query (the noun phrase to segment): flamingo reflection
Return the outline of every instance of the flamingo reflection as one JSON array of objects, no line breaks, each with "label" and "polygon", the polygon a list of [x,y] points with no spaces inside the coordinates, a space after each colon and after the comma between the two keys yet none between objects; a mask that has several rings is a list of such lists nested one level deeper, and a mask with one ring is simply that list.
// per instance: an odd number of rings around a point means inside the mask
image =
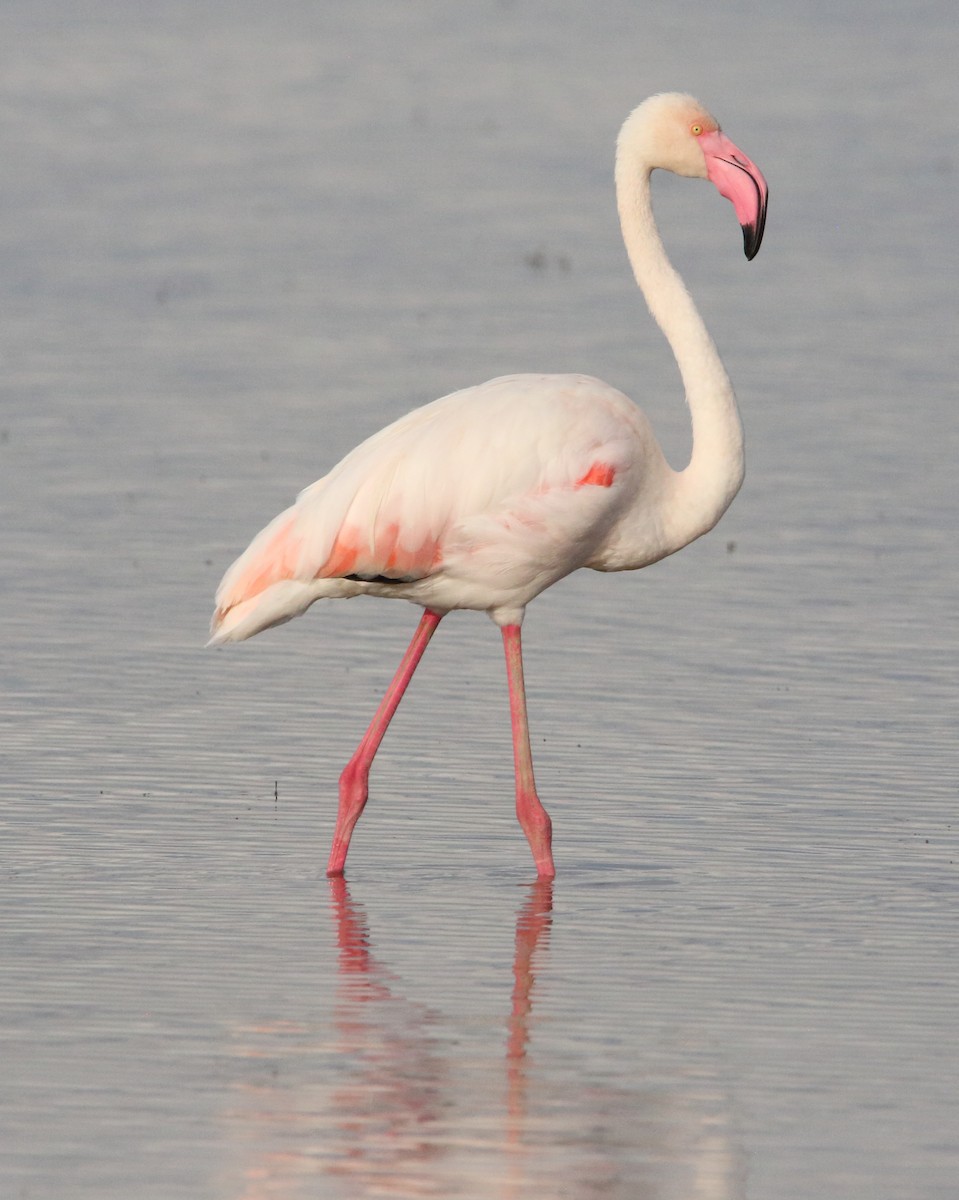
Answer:
[{"label": "flamingo reflection", "polygon": [[[364,908],[353,899],[342,876],[329,880],[337,955],[336,989],[328,1019],[307,1030],[287,1021],[244,1031],[244,1057],[283,1063],[245,1089],[233,1116],[238,1141],[257,1150],[244,1162],[242,1184],[232,1192],[242,1200],[401,1198],[405,1200],[554,1200],[558,1194],[577,1200],[740,1200],[744,1193],[742,1158],[731,1146],[723,1097],[710,1080],[631,1088],[592,1081],[579,1059],[556,1072],[551,1067],[548,1044],[533,1054],[539,1028],[534,1010],[537,977],[545,970],[553,920],[553,883],[541,878],[528,888],[517,911],[513,944],[511,1000],[498,1057],[488,1055],[488,1038],[478,1042],[475,1025],[405,996],[402,983],[377,957]],[[577,1044],[564,1038],[564,1054]]]}]

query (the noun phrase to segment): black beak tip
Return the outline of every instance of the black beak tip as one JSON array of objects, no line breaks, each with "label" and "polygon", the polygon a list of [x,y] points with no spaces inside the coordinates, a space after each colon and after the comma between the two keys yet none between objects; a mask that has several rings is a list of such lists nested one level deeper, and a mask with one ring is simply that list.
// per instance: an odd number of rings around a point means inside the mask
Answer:
[{"label": "black beak tip", "polygon": [[766,206],[762,205],[757,222],[743,225],[744,249],[745,255],[748,261],[754,259],[760,248],[763,238],[765,224]]},{"label": "black beak tip", "polygon": [[749,262],[756,256],[759,248],[759,243],[755,235],[755,226],[749,225],[743,226],[744,248],[745,256]]}]

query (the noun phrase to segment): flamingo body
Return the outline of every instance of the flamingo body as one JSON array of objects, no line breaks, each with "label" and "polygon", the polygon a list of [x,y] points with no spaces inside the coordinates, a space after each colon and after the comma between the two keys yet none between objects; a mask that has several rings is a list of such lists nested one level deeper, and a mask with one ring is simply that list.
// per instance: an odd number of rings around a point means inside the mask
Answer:
[{"label": "flamingo body", "polygon": [[710,180],[732,201],[743,225],[747,258],[758,251],[765,216],[766,186],[760,172],[721,132],[715,120],[690,96],[671,94],[651,98],[631,114],[619,137],[616,178],[623,233],[634,274],[677,357],[693,422],[693,456],[684,471],[670,468],[643,413],[629,398],[600,380],[584,375],[511,375],[455,392],[400,418],[361,444],[266,527],[227,572],[217,592],[211,644],[238,641],[299,615],[318,599],[369,595],[410,601],[425,609],[419,628],[370,727],[341,777],[339,814],[328,871],[341,874],[350,836],[367,798],[369,767],[396,707],[441,617],[453,609],[485,610],[502,629],[510,690],[518,812],[541,876],[552,877],[551,826],[535,790],[529,744],[519,631],[527,604],[549,586],[580,567],[609,571],[640,568],[676,551],[714,526],[736,493],[743,478],[742,430],[729,378],[687,292],[666,257],[652,217],[648,178],[655,166]]},{"label": "flamingo body", "polygon": [[660,521],[651,520],[628,562],[616,551],[616,525],[629,510],[656,513],[655,497],[672,475],[642,412],[622,394],[598,380],[578,375],[520,375],[500,378],[455,393],[408,414],[361,444],[267,527],[228,571],[218,592],[215,642],[240,640],[300,614],[316,600],[366,594],[404,599],[441,611],[462,608],[487,611],[500,626],[520,621],[523,608],[543,590],[580,566],[608,570],[642,566],[669,552]]}]

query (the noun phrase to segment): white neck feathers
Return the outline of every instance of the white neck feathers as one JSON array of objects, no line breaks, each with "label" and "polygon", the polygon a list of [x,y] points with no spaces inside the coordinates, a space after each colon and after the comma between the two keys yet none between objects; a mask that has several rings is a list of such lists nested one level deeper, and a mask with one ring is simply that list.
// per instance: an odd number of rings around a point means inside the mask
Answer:
[{"label": "white neck feathers", "polygon": [[692,422],[693,448],[688,467],[675,475],[664,519],[665,531],[677,549],[713,527],[739,490],[744,476],[744,448],[743,431],[732,386],[715,346],[679,274],[668,260],[653,215],[650,191],[651,164],[644,160],[633,139],[626,137],[628,124],[621,138],[616,161],[616,191],[623,236],[634,275],[653,316],[671,346],[681,374]]}]

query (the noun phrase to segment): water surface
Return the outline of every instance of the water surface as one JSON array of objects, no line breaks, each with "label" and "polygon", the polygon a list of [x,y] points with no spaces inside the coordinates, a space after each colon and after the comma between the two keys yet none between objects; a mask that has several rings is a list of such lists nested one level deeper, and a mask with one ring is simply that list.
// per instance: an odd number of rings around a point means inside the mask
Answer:
[{"label": "water surface", "polygon": [[[868,29],[852,3],[699,5],[439,4],[117,6],[30,0],[0,13],[2,386],[0,484],[3,607],[0,910],[0,1191],[15,1197],[641,1197],[893,1200],[953,1197],[959,1173],[955,611],[956,316],[954,12],[944,3],[873,7]],[[687,422],[673,365],[627,275],[609,179],[614,132],[632,104],[666,86],[699,93],[770,179],[772,203],[764,250],[747,266],[730,208],[688,181],[656,180],[662,230],[732,370],[747,427],[748,482],[716,533],[638,576],[571,578],[532,605],[524,630],[537,778],[555,824],[556,884],[538,886],[511,810],[511,755],[499,636],[483,617],[455,613],[443,624],[379,757],[345,886],[323,878],[338,775],[416,623],[413,608],[369,601],[327,606],[230,652],[202,652],[212,593],[224,567],[262,524],[357,441],[414,404],[513,369],[589,370],[641,399],[676,464],[689,452]]]}]

